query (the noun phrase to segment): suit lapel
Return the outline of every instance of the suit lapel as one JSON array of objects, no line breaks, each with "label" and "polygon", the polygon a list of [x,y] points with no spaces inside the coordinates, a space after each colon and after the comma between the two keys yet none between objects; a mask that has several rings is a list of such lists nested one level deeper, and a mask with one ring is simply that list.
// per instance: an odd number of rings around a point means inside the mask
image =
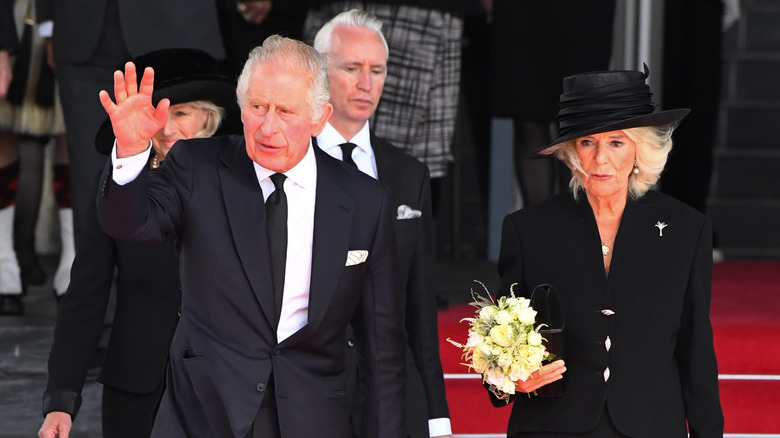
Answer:
[{"label": "suit lapel", "polygon": [[236,249],[245,273],[266,317],[271,324],[275,324],[275,314],[267,238],[264,232],[265,214],[262,192],[251,160],[247,157],[242,138],[236,137],[236,142],[241,142],[225,150],[220,159],[226,167],[219,169],[219,177],[228,220]]},{"label": "suit lapel", "polygon": [[[371,142],[375,157],[375,161],[377,166],[377,172],[378,180],[384,183],[394,192],[400,196],[404,188],[408,187],[409,183],[403,176],[408,174],[399,166],[400,161],[393,156],[397,151],[393,149],[394,147],[385,140],[375,136],[372,131],[371,136]],[[398,199],[394,199],[393,204],[395,209]]]},{"label": "suit lapel", "polygon": [[309,302],[309,326],[317,327],[317,323],[324,315],[324,311],[334,292],[346,262],[346,256],[350,248],[350,233],[354,211],[354,198],[344,189],[351,178],[337,161],[315,146],[315,153],[317,160],[317,181],[312,256],[311,279]]},{"label": "suit lapel", "polygon": [[370,134],[371,144],[375,157],[375,161],[377,166],[377,173],[378,179],[392,187],[391,182],[396,183],[394,176],[400,175],[399,173],[394,171],[396,167],[395,165],[396,161],[389,158],[390,152],[388,149],[388,145],[381,139],[375,136],[373,132]]}]

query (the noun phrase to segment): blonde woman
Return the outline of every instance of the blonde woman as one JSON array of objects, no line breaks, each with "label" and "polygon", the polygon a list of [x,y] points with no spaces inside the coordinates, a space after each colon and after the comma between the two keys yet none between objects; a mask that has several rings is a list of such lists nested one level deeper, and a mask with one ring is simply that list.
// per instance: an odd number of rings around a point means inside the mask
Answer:
[{"label": "blonde woman", "polygon": [[572,170],[571,190],[508,215],[504,221],[498,267],[503,292],[516,282],[514,292],[527,296],[539,284],[553,284],[560,295],[565,319],[562,358],[547,365],[525,382],[517,382],[517,391],[529,393],[562,379],[562,394],[550,397],[516,395],[513,399],[507,437],[687,437],[722,437],[724,420],[719,402],[716,361],[709,312],[712,263],[712,228],[708,219],[694,209],[652,189],[658,180],[672,146],[671,134],[688,109],[655,111],[644,71],[595,72],[565,77],[558,111],[559,137],[539,152],[562,160]]},{"label": "blonde woman", "polygon": [[[78,412],[81,401],[80,392],[98,346],[115,271],[116,275],[116,311],[101,373],[97,380],[103,384],[102,417],[104,437],[144,438],[150,435],[154,409],[160,397],[170,342],[177,324],[181,298],[178,260],[173,240],[137,243],[116,240],[104,234],[98,222],[94,200],[84,230],[77,241],[78,251],[72,267],[71,282],[59,305],[54,341],[49,358],[49,378],[43,400],[44,422],[39,432],[41,438],[63,436],[69,431]],[[234,82],[216,73],[216,61],[203,51],[187,49],[166,49],[141,56],[133,61],[140,66],[152,66],[156,71],[157,87],[152,99],[155,103],[164,97],[171,101],[166,124],[151,139],[153,152],[150,156],[148,167],[156,168],[163,162],[168,152],[178,140],[199,137],[210,137],[220,127],[225,110],[234,105]],[[96,141],[97,150],[109,154],[115,138],[108,119],[101,128]]]}]

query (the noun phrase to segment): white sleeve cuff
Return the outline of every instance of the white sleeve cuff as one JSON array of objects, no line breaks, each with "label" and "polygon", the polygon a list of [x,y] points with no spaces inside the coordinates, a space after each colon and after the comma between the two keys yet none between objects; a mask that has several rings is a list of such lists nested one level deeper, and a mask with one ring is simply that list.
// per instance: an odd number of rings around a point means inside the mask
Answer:
[{"label": "white sleeve cuff", "polygon": [[112,149],[111,156],[113,169],[112,176],[114,182],[119,185],[124,185],[134,180],[140,174],[144,167],[148,162],[152,144],[150,139],[147,150],[139,154],[124,158],[117,158],[116,153],[116,140],[114,140],[114,145]]},{"label": "white sleeve cuff", "polygon": [[449,418],[438,418],[434,419],[428,419],[429,433],[430,437],[434,437],[446,435],[452,435],[451,422]]},{"label": "white sleeve cuff", "polygon": [[44,38],[48,38],[52,37],[54,24],[52,20],[47,20],[49,21],[42,22],[38,24],[38,33],[40,37]]}]

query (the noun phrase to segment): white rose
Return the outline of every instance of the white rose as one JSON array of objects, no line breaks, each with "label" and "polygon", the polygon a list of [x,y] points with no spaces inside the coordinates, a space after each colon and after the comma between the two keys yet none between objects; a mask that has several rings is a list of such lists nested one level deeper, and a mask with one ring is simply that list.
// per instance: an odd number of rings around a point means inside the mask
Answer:
[{"label": "white rose", "polygon": [[506,299],[506,303],[510,309],[519,308],[523,307],[522,306],[523,298],[509,297]]},{"label": "white rose", "polygon": [[469,332],[468,338],[467,342],[465,346],[468,347],[474,347],[484,342],[484,336],[476,332]]},{"label": "white rose", "polygon": [[521,323],[527,325],[535,323],[535,317],[537,313],[536,311],[529,307],[527,307],[522,309],[517,313],[517,317]]},{"label": "white rose", "polygon": [[512,328],[507,325],[498,325],[493,327],[490,331],[490,337],[494,343],[502,347],[510,347],[513,343],[513,337]]},{"label": "white rose", "polygon": [[540,366],[545,356],[545,349],[540,346],[530,346],[525,349],[524,355],[529,366],[536,367]]},{"label": "white rose", "polygon": [[511,394],[515,394],[515,386],[514,382],[505,375],[501,373],[496,370],[488,370],[485,376],[485,381],[494,386],[501,391],[505,393]]},{"label": "white rose", "polygon": [[543,338],[541,334],[537,332],[532,332],[528,334],[528,338],[527,340],[528,344],[534,346],[538,346],[542,344]]},{"label": "white rose", "polygon": [[507,303],[514,309],[520,310],[521,309],[526,308],[530,306],[530,300],[525,298],[519,297],[515,298],[511,298],[507,299]]},{"label": "white rose", "polygon": [[498,324],[508,324],[514,319],[512,315],[509,311],[505,310],[501,310],[496,313],[495,319]]},{"label": "white rose", "polygon": [[529,378],[532,371],[523,366],[519,364],[513,364],[510,370],[510,378],[516,381],[521,381],[525,382]]},{"label": "white rose", "polygon": [[515,384],[512,380],[508,379],[506,379],[504,383],[500,388],[502,392],[510,394],[515,394],[516,389],[516,385]]},{"label": "white rose", "polygon": [[509,370],[513,362],[513,359],[511,353],[507,352],[503,352],[499,357],[497,363],[502,369]]},{"label": "white rose", "polygon": [[491,306],[486,306],[481,308],[479,311],[479,319],[484,321],[488,321],[492,320],[495,316],[497,312],[497,310],[495,306],[489,305]]},{"label": "white rose", "polygon": [[493,355],[491,346],[486,342],[481,344],[480,344],[476,347],[475,352],[475,354],[478,353],[484,358],[488,358]]}]

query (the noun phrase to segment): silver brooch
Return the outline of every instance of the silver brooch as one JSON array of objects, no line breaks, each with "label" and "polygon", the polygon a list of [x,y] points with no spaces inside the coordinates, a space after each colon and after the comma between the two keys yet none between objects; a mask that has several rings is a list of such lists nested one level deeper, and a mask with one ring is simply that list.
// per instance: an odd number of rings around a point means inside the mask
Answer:
[{"label": "silver brooch", "polygon": [[668,226],[667,225],[666,223],[659,221],[654,225],[659,229],[659,237],[663,237],[663,229]]}]

